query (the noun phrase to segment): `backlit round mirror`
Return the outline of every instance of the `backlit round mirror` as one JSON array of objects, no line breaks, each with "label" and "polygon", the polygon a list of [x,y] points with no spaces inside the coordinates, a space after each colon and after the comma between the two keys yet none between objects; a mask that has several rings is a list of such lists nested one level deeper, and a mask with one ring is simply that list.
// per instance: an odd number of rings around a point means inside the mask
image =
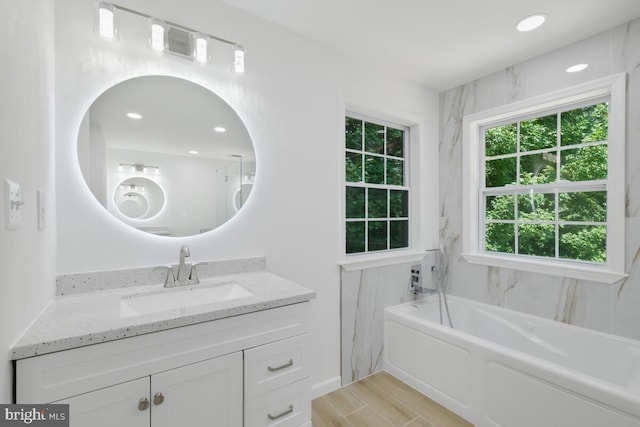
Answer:
[{"label": "backlit round mirror", "polygon": [[143,76],[124,81],[108,89],[92,103],[81,124],[78,137],[78,158],[81,171],[86,183],[98,202],[116,218],[135,228],[150,233],[168,236],[189,236],[212,230],[229,220],[245,203],[255,178],[255,155],[249,133],[239,117],[225,101],[204,87],[183,79],[165,76]]}]

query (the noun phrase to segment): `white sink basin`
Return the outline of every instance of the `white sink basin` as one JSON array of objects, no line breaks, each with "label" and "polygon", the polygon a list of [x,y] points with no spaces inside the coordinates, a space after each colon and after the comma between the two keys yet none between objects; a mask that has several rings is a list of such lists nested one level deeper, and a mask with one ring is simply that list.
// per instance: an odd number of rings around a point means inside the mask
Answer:
[{"label": "white sink basin", "polygon": [[120,305],[120,317],[129,317],[154,313],[165,311],[176,310],[220,302],[226,302],[237,299],[250,297],[254,294],[236,282],[226,282],[218,284],[205,286],[201,285],[190,286],[183,288],[164,289],[160,291],[147,294],[123,298]]}]

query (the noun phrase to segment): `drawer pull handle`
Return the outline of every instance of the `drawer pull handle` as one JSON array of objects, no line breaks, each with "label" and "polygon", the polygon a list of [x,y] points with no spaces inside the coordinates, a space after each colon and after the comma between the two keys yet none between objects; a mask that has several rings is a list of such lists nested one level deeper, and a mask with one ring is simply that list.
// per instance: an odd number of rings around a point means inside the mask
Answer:
[{"label": "drawer pull handle", "polygon": [[162,393],[156,393],[154,396],[153,403],[156,405],[160,405],[164,402],[165,398]]},{"label": "drawer pull handle", "polygon": [[283,369],[293,366],[294,362],[293,359],[288,359],[290,360],[286,363],[280,366],[274,367],[268,366],[267,369],[271,372],[276,372]]},{"label": "drawer pull handle", "polygon": [[269,419],[269,420],[273,421],[283,417],[293,412],[294,408],[293,409],[293,405],[289,405],[288,409],[276,415],[267,414],[267,416]]},{"label": "drawer pull handle", "polygon": [[149,400],[146,398],[141,398],[139,401],[138,406],[138,410],[143,411],[144,411],[149,408]]}]

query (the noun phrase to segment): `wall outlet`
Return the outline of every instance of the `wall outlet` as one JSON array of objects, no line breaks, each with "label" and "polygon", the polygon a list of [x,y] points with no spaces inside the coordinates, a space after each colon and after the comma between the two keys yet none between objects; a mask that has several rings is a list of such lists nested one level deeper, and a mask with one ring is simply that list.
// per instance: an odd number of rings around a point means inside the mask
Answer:
[{"label": "wall outlet", "polygon": [[18,230],[21,224],[20,206],[25,203],[21,201],[21,193],[20,184],[10,180],[5,179],[4,187],[5,191],[4,203],[5,221],[5,226],[7,230]]}]

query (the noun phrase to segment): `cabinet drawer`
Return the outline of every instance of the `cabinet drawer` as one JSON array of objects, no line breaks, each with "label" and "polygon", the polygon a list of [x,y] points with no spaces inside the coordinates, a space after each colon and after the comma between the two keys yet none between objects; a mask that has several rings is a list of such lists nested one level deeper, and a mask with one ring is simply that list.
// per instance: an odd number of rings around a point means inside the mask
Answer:
[{"label": "cabinet drawer", "polygon": [[245,427],[261,427],[265,426],[294,427],[301,426],[310,421],[311,414],[310,391],[310,380],[307,378],[300,381],[270,392],[245,401]]},{"label": "cabinet drawer", "polygon": [[244,356],[244,376],[245,398],[248,399],[292,383],[309,376],[308,334],[304,334],[246,350]]}]

